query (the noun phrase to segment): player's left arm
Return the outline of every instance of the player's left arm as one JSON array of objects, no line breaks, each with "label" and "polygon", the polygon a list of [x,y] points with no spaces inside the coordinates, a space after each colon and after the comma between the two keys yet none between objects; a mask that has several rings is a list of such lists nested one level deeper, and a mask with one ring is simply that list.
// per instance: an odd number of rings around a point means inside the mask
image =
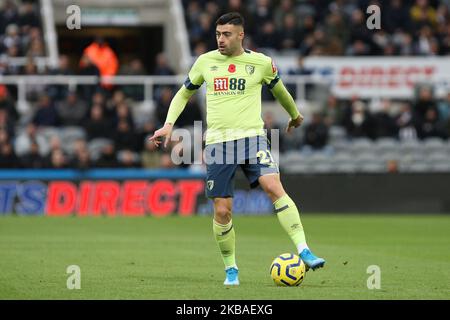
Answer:
[{"label": "player's left arm", "polygon": [[294,100],[292,96],[286,88],[283,83],[279,76],[278,71],[274,64],[272,60],[266,66],[263,82],[267,84],[273,95],[276,99],[287,112],[290,117],[286,130],[288,132],[290,132],[292,128],[296,128],[300,126],[303,120],[303,115],[299,112]]}]

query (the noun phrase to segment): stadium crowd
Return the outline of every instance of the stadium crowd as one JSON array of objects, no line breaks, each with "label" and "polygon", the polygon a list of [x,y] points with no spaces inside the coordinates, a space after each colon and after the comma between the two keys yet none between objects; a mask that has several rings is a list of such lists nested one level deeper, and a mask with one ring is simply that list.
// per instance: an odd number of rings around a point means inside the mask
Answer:
[{"label": "stadium crowd", "polygon": [[[189,30],[191,47],[195,56],[215,48],[214,23],[222,12],[239,11],[246,20],[246,47],[255,50],[275,50],[279,54],[288,54],[346,56],[374,55],[397,56],[426,56],[445,55],[450,53],[450,1],[445,0],[296,0],[214,0],[183,0],[187,26]],[[379,30],[369,30],[366,25],[366,8],[373,3],[381,8],[381,24],[384,27]]]},{"label": "stadium crowd", "polygon": [[[145,119],[136,118],[133,108],[136,103],[143,100],[143,89],[137,86],[114,86],[104,83],[96,85],[79,85],[74,91],[63,85],[45,85],[36,83],[27,87],[26,97],[31,106],[30,112],[19,111],[16,101],[16,90],[14,86],[0,84],[0,168],[91,168],[122,167],[169,168],[174,166],[170,156],[171,149],[158,149],[146,139],[159,126],[163,124],[171,100],[178,86],[155,86],[154,107],[152,115]],[[415,55],[448,54],[450,23],[448,16],[449,1],[377,1],[383,8],[383,20],[388,26],[386,30],[368,33],[366,28],[357,28],[364,14],[361,8],[370,1],[278,1],[260,0],[244,2],[239,0],[221,1],[197,1],[186,2],[186,20],[190,28],[192,48],[195,56],[216,47],[212,26],[216,16],[224,10],[238,10],[248,17],[247,46],[254,49],[268,47],[282,51],[294,49],[299,56],[328,54],[341,55]],[[445,99],[437,100],[431,87],[420,87],[414,100],[396,101],[385,99],[377,101],[364,101],[356,97],[351,100],[339,100],[331,94],[321,110],[308,118],[300,130],[301,135],[294,138],[284,133],[284,123],[277,123],[273,113],[267,111],[263,116],[267,129],[281,129],[281,151],[298,150],[329,150],[330,131],[337,127],[343,129],[348,139],[365,137],[374,140],[387,137],[395,139],[425,139],[431,137],[448,139],[450,132],[450,92]],[[120,53],[115,53],[104,39],[98,38],[85,50],[76,68],[71,67],[67,56],[61,54],[58,67],[40,70],[32,57],[39,56],[37,47],[43,48],[40,20],[33,1],[7,1],[0,10],[0,75],[109,75],[113,74],[134,75],[175,75],[164,53],[156,57],[153,70],[145,70],[141,60],[134,59],[126,63],[120,61]],[[177,122],[177,127],[190,127],[194,122],[205,118],[195,94]],[[12,50],[17,55],[29,57],[23,68],[8,63]],[[303,74],[307,71],[300,66],[290,74]]]}]

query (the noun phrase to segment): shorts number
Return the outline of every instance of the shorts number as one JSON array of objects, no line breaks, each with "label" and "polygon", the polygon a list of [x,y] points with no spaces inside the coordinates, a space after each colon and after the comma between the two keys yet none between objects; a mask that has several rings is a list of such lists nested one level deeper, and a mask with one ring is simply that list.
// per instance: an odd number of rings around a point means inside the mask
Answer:
[{"label": "shorts number", "polygon": [[260,158],[260,163],[263,164],[267,164],[275,162],[269,150],[261,150],[257,152],[256,156],[259,158]]}]

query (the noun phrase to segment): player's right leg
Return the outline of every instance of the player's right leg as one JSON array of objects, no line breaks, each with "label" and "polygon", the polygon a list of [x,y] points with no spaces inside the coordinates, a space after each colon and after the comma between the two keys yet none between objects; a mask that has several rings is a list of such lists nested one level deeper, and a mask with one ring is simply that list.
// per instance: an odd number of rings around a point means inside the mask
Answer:
[{"label": "player's right leg", "polygon": [[226,277],[224,285],[239,285],[238,272],[235,256],[235,232],[233,226],[231,214],[232,204],[232,198],[214,198],[214,210],[213,231],[215,239],[220,251],[225,267]]}]

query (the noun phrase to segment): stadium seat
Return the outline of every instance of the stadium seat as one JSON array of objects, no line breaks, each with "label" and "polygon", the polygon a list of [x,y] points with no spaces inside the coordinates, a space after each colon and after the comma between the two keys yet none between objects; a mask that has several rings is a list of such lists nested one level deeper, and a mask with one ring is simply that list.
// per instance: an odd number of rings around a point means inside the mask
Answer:
[{"label": "stadium seat", "polygon": [[336,153],[348,153],[351,149],[352,144],[349,141],[345,140],[341,140],[337,141],[330,141],[331,146],[332,146]]},{"label": "stadium seat", "polygon": [[292,164],[285,166],[282,170],[282,171],[288,174],[295,173],[311,173],[311,166],[307,164],[303,163],[294,163],[296,164]]},{"label": "stadium seat", "polygon": [[383,153],[394,152],[398,150],[399,150],[400,145],[398,141],[396,139],[392,138],[380,138],[375,142],[374,149],[377,153]]},{"label": "stadium seat", "polygon": [[446,162],[438,162],[431,165],[431,169],[433,172],[437,172],[446,173],[450,172],[450,162],[448,161],[444,161]]},{"label": "stadium seat", "polygon": [[346,132],[344,127],[338,126],[331,126],[329,130],[329,142],[331,143],[339,141],[344,141],[346,138]]},{"label": "stadium seat", "polygon": [[430,153],[439,152],[439,151],[444,149],[445,147],[445,143],[442,139],[438,138],[429,138],[424,141],[424,148],[426,153]]},{"label": "stadium seat", "polygon": [[374,145],[374,144],[370,139],[366,138],[356,138],[358,139],[354,139],[351,144],[351,152],[355,155],[367,152],[369,152],[373,149]]},{"label": "stadium seat", "polygon": [[60,136],[63,142],[71,142],[78,139],[86,139],[86,133],[84,128],[83,127],[73,126],[68,126],[70,127],[65,127],[61,129]]},{"label": "stadium seat", "polygon": [[112,140],[104,138],[95,138],[88,143],[88,149],[92,159],[95,160],[93,161],[98,160],[99,157],[103,147],[110,144],[115,144]]},{"label": "stadium seat", "polygon": [[412,163],[407,169],[408,172],[422,173],[430,171],[432,167],[430,164],[423,162],[414,162],[416,163]]},{"label": "stadium seat", "polygon": [[369,173],[383,173],[387,171],[386,165],[380,162],[370,162],[363,164],[358,167],[358,171],[360,172]]}]

